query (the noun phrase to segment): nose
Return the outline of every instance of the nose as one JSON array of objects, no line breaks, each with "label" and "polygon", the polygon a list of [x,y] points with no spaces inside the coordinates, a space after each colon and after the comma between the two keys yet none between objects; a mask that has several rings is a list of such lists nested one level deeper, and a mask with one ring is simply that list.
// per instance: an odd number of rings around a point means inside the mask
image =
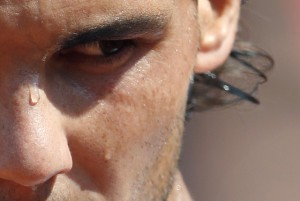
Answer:
[{"label": "nose", "polygon": [[[0,179],[7,180],[17,183],[24,186],[32,186],[40,184],[57,175],[57,174],[64,173],[70,170],[72,166],[72,160],[66,137],[60,119],[60,113],[51,104],[41,89],[35,89],[40,97],[36,104],[30,104],[30,91],[26,86],[22,86],[15,92],[7,98],[1,98],[0,105]],[[0,90],[0,96],[1,94],[4,90]]]}]

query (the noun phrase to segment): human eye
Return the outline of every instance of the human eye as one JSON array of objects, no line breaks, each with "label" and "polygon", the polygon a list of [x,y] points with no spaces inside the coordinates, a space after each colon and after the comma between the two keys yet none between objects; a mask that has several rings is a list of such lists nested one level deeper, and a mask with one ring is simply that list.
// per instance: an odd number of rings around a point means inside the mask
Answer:
[{"label": "human eye", "polygon": [[80,44],[73,47],[69,47],[66,49],[62,49],[59,53],[59,60],[62,61],[64,66],[71,68],[75,70],[79,70],[90,73],[109,73],[117,70],[121,68],[126,65],[133,55],[136,46],[133,40],[97,40],[91,42]]}]

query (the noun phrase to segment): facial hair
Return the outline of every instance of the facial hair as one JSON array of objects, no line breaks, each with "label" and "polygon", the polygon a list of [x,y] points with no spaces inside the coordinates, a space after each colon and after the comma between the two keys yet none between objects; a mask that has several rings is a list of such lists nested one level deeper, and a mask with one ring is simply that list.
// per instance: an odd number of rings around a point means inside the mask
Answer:
[{"label": "facial hair", "polygon": [[[129,201],[167,201],[168,198],[173,186],[175,173],[177,172],[177,166],[180,153],[183,129],[183,118],[176,118],[176,121],[171,124],[163,133],[163,135],[169,133],[167,138],[159,153],[154,161],[152,166],[148,168],[143,177],[136,182],[133,186],[134,193],[132,193]],[[78,201],[76,200],[85,201],[108,201],[103,197],[96,196],[91,192],[82,192],[76,183],[74,183],[65,175],[60,175],[38,186],[30,188],[31,187],[21,187],[11,182],[0,180],[0,201]]]}]

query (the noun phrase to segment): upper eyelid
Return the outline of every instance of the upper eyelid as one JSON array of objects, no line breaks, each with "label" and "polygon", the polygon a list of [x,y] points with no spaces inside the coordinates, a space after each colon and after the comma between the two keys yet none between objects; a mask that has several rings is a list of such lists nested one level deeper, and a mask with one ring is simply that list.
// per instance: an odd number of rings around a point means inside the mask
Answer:
[{"label": "upper eyelid", "polygon": [[155,35],[159,35],[164,32],[166,28],[169,21],[167,18],[160,18],[156,16],[140,16],[142,17],[137,17],[126,19],[121,20],[117,20],[107,24],[89,28],[73,32],[73,33],[66,38],[61,41],[60,45],[61,49],[65,49],[74,47],[77,45],[93,42],[101,40],[122,40],[140,37],[151,34]]},{"label": "upper eyelid", "polygon": [[[85,48],[85,44],[81,44],[74,47],[72,47],[65,49],[60,50],[58,54],[62,55],[66,55],[70,53],[80,54],[88,56],[92,56],[89,54],[85,54],[85,50],[81,48]],[[128,48],[132,48],[137,47],[135,42],[131,40],[122,40],[122,47],[120,47],[118,52],[120,52]],[[103,51],[103,47],[102,45],[98,45],[102,52]],[[104,55],[102,56],[107,57],[111,56],[113,55]],[[90,42],[91,45],[94,42]],[[79,52],[78,50],[77,48],[79,48]],[[95,56],[97,55],[92,55]],[[118,54],[117,52],[116,54]]]}]

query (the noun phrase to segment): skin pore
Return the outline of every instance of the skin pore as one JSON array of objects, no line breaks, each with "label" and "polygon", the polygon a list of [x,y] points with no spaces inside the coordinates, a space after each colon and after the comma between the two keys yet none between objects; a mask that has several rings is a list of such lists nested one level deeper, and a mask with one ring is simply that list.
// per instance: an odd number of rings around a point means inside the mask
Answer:
[{"label": "skin pore", "polygon": [[[191,200],[177,167],[183,129],[188,87],[199,58],[199,14],[197,4],[192,0],[153,0],[149,1],[135,0],[112,1],[108,0],[9,0],[0,2],[0,51],[1,55],[0,86],[0,154],[0,201],[63,201],[67,200],[96,201],[164,201]],[[208,52],[214,48],[204,48]],[[203,12],[203,18],[208,12]]]}]

